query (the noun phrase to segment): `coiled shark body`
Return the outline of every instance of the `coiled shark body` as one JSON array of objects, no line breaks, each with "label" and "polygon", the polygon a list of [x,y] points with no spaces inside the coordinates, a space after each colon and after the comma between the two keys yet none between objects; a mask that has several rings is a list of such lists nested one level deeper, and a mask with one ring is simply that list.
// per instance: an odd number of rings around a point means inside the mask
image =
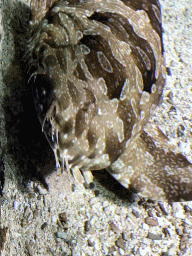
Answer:
[{"label": "coiled shark body", "polygon": [[192,165],[178,150],[156,126],[148,121],[159,102],[165,82],[166,75],[163,55],[162,32],[160,6],[158,0],[70,0],[66,1],[40,0],[32,0],[31,7],[30,39],[26,49],[27,62],[36,110],[44,132],[54,152],[57,167],[73,171],[74,175],[80,177],[79,169],[88,180],[92,171],[98,171],[104,168],[125,187],[130,189],[145,197],[158,200],[192,200]]}]

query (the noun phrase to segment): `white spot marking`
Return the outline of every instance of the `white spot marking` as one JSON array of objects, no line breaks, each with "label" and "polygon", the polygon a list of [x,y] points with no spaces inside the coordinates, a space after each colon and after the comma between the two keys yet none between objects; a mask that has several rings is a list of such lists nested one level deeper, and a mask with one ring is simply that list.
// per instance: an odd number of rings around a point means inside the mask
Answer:
[{"label": "white spot marking", "polygon": [[81,31],[77,31],[76,33],[76,37],[77,41],[78,41],[83,38],[83,33]]},{"label": "white spot marking", "polygon": [[117,133],[118,139],[120,143],[124,140],[124,124],[122,120],[123,119],[121,119],[118,117],[117,116],[115,122],[118,127],[118,132]]},{"label": "white spot marking", "polygon": [[151,68],[151,64],[149,59],[147,55],[140,47],[136,46],[136,48],[138,51],[145,64],[147,70],[150,70]]},{"label": "white spot marking", "polygon": [[139,124],[134,124],[131,132],[133,136],[137,134],[141,129],[141,126],[137,125]]},{"label": "white spot marking", "polygon": [[142,93],[143,89],[143,82],[142,75],[138,68],[135,66],[136,76],[136,86],[138,90],[139,93]]},{"label": "white spot marking", "polygon": [[170,176],[174,175],[175,175],[175,174],[172,169],[173,168],[168,167],[170,166],[165,165],[164,168],[164,169],[167,173],[167,175],[172,175]]},{"label": "white spot marking", "polygon": [[143,91],[141,97],[139,104],[144,104],[149,101],[150,97],[149,93],[145,91]]},{"label": "white spot marking", "polygon": [[87,66],[84,60],[85,59],[81,59],[81,64],[80,62],[81,68],[82,68],[84,72],[86,77],[91,80],[93,80],[93,78],[90,72],[89,71]]},{"label": "white spot marking", "polygon": [[113,110],[113,113],[116,113],[118,106],[118,100],[115,98],[111,100],[110,103]]},{"label": "white spot marking", "polygon": [[99,51],[97,53],[97,57],[100,64],[103,69],[108,72],[111,73],[113,72],[113,69],[109,61],[106,57],[103,52]]},{"label": "white spot marking", "polygon": [[156,5],[152,4],[152,8],[155,15],[159,22],[160,24],[161,22],[161,17],[159,9]]},{"label": "white spot marking", "polygon": [[93,13],[92,9],[91,11],[86,9],[85,11],[85,15],[88,17],[90,17]]},{"label": "white spot marking", "polygon": [[128,94],[130,91],[131,86],[129,82],[129,79],[126,79],[124,83],[123,88],[120,95],[120,100],[125,100],[126,99]]},{"label": "white spot marking", "polygon": [[133,98],[131,98],[131,107],[132,105],[133,112],[136,118],[137,117],[138,117],[137,113],[137,109],[135,99]]},{"label": "white spot marking", "polygon": [[157,88],[155,84],[153,84],[151,88],[151,92],[154,93],[155,93]]},{"label": "white spot marking", "polygon": [[103,94],[106,95],[107,93],[107,87],[105,81],[101,76],[99,79],[98,77],[97,83]]},{"label": "white spot marking", "polygon": [[145,116],[145,112],[143,111],[141,111],[140,114],[140,119],[143,120]]},{"label": "white spot marking", "polygon": [[154,163],[154,159],[152,155],[147,152],[145,152],[144,156],[145,154],[145,163],[148,165],[152,165]]},{"label": "white spot marking", "polygon": [[81,43],[80,48],[81,52],[85,55],[89,54],[90,52],[90,50],[86,45],[82,44]]}]

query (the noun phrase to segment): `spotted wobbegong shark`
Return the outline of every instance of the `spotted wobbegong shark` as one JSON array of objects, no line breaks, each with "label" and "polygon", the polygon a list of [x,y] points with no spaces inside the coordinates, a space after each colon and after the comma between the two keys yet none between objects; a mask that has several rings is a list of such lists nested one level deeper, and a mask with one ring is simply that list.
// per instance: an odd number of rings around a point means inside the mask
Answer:
[{"label": "spotted wobbegong shark", "polygon": [[104,168],[126,188],[130,189],[144,197],[161,201],[166,200],[174,201],[185,200],[192,200],[192,164],[180,152],[177,146],[173,145],[158,127],[149,120],[160,100],[165,83],[166,75],[163,53],[162,30],[160,6],[158,0],[71,0],[65,1],[43,0],[31,0],[30,36],[26,48],[26,61],[28,69],[28,74],[37,113],[42,129],[54,152],[57,169],[71,171],[78,181],[82,181],[82,176],[87,182],[92,180],[91,171],[98,171]]}]

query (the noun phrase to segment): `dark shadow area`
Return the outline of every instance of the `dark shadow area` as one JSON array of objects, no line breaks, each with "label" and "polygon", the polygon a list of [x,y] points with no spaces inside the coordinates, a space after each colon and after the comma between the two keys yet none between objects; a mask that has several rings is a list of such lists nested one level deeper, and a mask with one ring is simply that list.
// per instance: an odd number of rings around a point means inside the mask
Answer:
[{"label": "dark shadow area", "polygon": [[132,204],[136,202],[139,206],[140,205],[146,210],[153,208],[157,203],[156,201],[142,197],[138,196],[136,191],[131,186],[129,187],[131,188],[127,189],[120,184],[106,169],[102,169],[104,170],[94,171],[92,173],[93,175],[95,180],[103,187],[108,191],[112,192],[109,196],[109,193],[107,196],[100,193],[101,192],[97,190],[97,184],[96,186],[88,187],[93,190],[95,194],[95,196],[101,196],[106,197],[115,204],[119,204],[119,201],[117,201],[117,197],[120,200],[122,205],[124,204],[127,205],[127,203]]},{"label": "dark shadow area", "polygon": [[28,23],[30,15],[30,11],[29,7],[21,3],[17,3],[18,6],[15,6],[11,18],[11,23],[6,26],[6,14],[12,12],[5,9],[3,18],[5,22],[4,30],[6,35],[6,29],[11,29],[11,33],[14,37],[15,55],[12,63],[3,75],[3,80],[9,92],[4,98],[2,103],[5,113],[5,120],[7,144],[4,154],[9,153],[14,161],[17,183],[18,181],[18,188],[22,191],[26,191],[26,184],[32,179],[39,180],[47,189],[47,185],[44,179],[45,176],[54,171],[55,162],[53,153],[41,130],[41,126],[37,117],[30,87],[28,83],[28,78],[25,72],[26,68],[23,62],[23,56],[25,49],[25,45],[27,38]]},{"label": "dark shadow area", "polygon": [[133,203],[135,200],[135,195],[134,191],[129,190],[124,187],[114,178],[113,178],[107,170],[103,169],[104,170],[94,171],[92,173],[93,175],[96,180],[104,187],[109,191],[110,191],[115,195],[113,196],[117,196],[119,199],[129,201],[127,202]]},{"label": "dark shadow area", "polygon": [[[4,177],[4,165],[1,154],[0,156],[0,196],[2,196],[2,192],[4,187],[5,178]],[[1,148],[1,143],[0,146]]]},{"label": "dark shadow area", "polygon": [[[1,139],[0,142],[0,196],[2,196],[2,192],[4,187],[5,178],[4,177],[4,166],[2,154],[2,150]],[[1,124],[2,126],[1,121],[2,121],[0,118],[0,139],[2,135],[1,132]]]}]

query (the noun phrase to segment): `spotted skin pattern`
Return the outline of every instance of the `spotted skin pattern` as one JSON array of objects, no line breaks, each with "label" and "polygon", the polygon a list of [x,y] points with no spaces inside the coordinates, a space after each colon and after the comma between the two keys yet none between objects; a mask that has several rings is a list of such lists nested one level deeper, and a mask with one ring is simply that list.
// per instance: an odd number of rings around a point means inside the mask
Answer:
[{"label": "spotted skin pattern", "polygon": [[28,43],[26,51],[28,71],[37,113],[44,132],[54,152],[57,166],[63,170],[72,171],[77,180],[81,180],[80,169],[86,179],[91,181],[91,172],[105,168],[125,187],[130,189],[145,197],[158,200],[192,200],[192,165],[184,156],[179,153],[178,148],[170,143],[165,135],[154,125],[148,121],[160,99],[165,82],[165,69],[163,56],[162,33],[160,8],[158,0],[70,0],[66,1],[40,0],[32,0],[31,5],[30,39]]}]

